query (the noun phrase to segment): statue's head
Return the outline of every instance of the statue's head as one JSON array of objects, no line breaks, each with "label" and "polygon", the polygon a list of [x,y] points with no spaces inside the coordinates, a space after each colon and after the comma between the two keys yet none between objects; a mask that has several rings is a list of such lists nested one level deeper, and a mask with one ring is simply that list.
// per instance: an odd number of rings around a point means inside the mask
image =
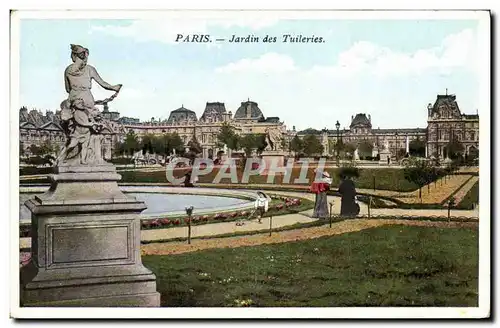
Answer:
[{"label": "statue's head", "polygon": [[78,61],[84,63],[82,64],[86,64],[88,59],[89,51],[88,49],[79,45],[71,44],[71,57],[73,62],[77,62]]}]

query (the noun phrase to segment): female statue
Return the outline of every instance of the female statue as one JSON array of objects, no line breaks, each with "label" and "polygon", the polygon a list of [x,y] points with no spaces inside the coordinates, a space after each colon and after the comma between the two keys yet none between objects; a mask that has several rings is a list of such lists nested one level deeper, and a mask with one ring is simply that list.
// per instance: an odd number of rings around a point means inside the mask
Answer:
[{"label": "female statue", "polygon": [[[101,78],[94,67],[87,65],[89,50],[81,46],[71,44],[71,56],[73,63],[68,66],[64,72],[65,87],[69,97],[61,103],[61,116],[62,126],[67,136],[66,144],[63,148],[57,160],[57,165],[73,165],[100,164],[104,163],[101,152],[102,135],[101,133],[106,123],[102,118],[98,109],[94,107],[97,104],[106,103],[113,100],[117,95],[122,85],[110,85]],[[111,90],[116,92],[112,97],[102,101],[95,101],[91,92],[92,80],[94,80],[102,87],[107,90]]]}]

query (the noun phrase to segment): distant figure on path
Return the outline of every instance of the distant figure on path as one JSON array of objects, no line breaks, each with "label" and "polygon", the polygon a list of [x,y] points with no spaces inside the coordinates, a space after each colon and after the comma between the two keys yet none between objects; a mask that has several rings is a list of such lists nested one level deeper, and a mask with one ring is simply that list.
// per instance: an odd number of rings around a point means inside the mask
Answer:
[{"label": "distant figure on path", "polygon": [[324,219],[329,217],[329,214],[327,198],[327,192],[329,191],[332,181],[328,172],[323,172],[321,179],[313,181],[313,183],[311,186],[311,191],[316,194],[315,203],[314,209],[312,217],[315,218],[320,218]]},{"label": "distant figure on path", "polygon": [[340,216],[347,217],[354,217],[359,214],[359,206],[356,202],[356,192],[354,182],[350,178],[346,176],[342,176],[338,191],[341,196],[341,209]]}]

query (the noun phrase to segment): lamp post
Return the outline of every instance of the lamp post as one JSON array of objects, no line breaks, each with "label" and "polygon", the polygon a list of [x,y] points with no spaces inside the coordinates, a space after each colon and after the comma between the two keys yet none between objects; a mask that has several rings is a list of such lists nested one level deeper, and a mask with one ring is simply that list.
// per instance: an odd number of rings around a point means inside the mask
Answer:
[{"label": "lamp post", "polygon": [[338,120],[337,121],[335,125],[337,131],[337,135],[336,152],[336,160],[338,168],[339,166],[339,151],[340,143],[339,145],[340,139],[340,134],[339,136],[340,130],[340,124]]},{"label": "lamp post", "polygon": [[194,207],[192,206],[190,206],[185,208],[186,213],[188,216],[187,224],[188,228],[188,244],[191,244],[191,225],[192,215]]},{"label": "lamp post", "polygon": [[396,140],[395,138],[396,148],[396,155],[395,153],[396,160],[396,164],[398,161],[398,133],[396,130],[395,134]]}]

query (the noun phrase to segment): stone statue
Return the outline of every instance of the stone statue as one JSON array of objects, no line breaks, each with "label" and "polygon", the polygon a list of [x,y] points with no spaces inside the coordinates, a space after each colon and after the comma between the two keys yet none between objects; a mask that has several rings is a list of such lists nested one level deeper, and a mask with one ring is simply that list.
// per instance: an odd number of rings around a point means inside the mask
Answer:
[{"label": "stone statue", "polygon": [[266,131],[266,141],[268,145],[267,144],[266,150],[278,150],[280,146],[281,138],[282,140],[282,135],[281,131],[277,128],[267,128]]},{"label": "stone statue", "polygon": [[389,150],[389,144],[388,140],[385,140],[384,146],[384,150]]},{"label": "stone statue", "polygon": [[355,160],[359,160],[360,159],[359,155],[359,151],[357,147],[354,152],[354,158]]},{"label": "stone statue", "polygon": [[[66,135],[66,143],[59,155],[55,164],[59,166],[64,165],[72,166],[87,165],[96,165],[106,163],[102,157],[101,146],[103,138],[102,130],[109,125],[109,122],[102,118],[101,114],[95,105],[106,104],[114,99],[118,94],[122,85],[110,85],[101,78],[94,67],[87,65],[89,50],[79,45],[71,44],[71,56],[73,63],[68,66],[64,72],[65,87],[69,97],[61,103],[61,125]],[[107,90],[116,91],[111,97],[101,101],[95,101],[91,92],[92,80],[94,80],[102,87]]]}]

